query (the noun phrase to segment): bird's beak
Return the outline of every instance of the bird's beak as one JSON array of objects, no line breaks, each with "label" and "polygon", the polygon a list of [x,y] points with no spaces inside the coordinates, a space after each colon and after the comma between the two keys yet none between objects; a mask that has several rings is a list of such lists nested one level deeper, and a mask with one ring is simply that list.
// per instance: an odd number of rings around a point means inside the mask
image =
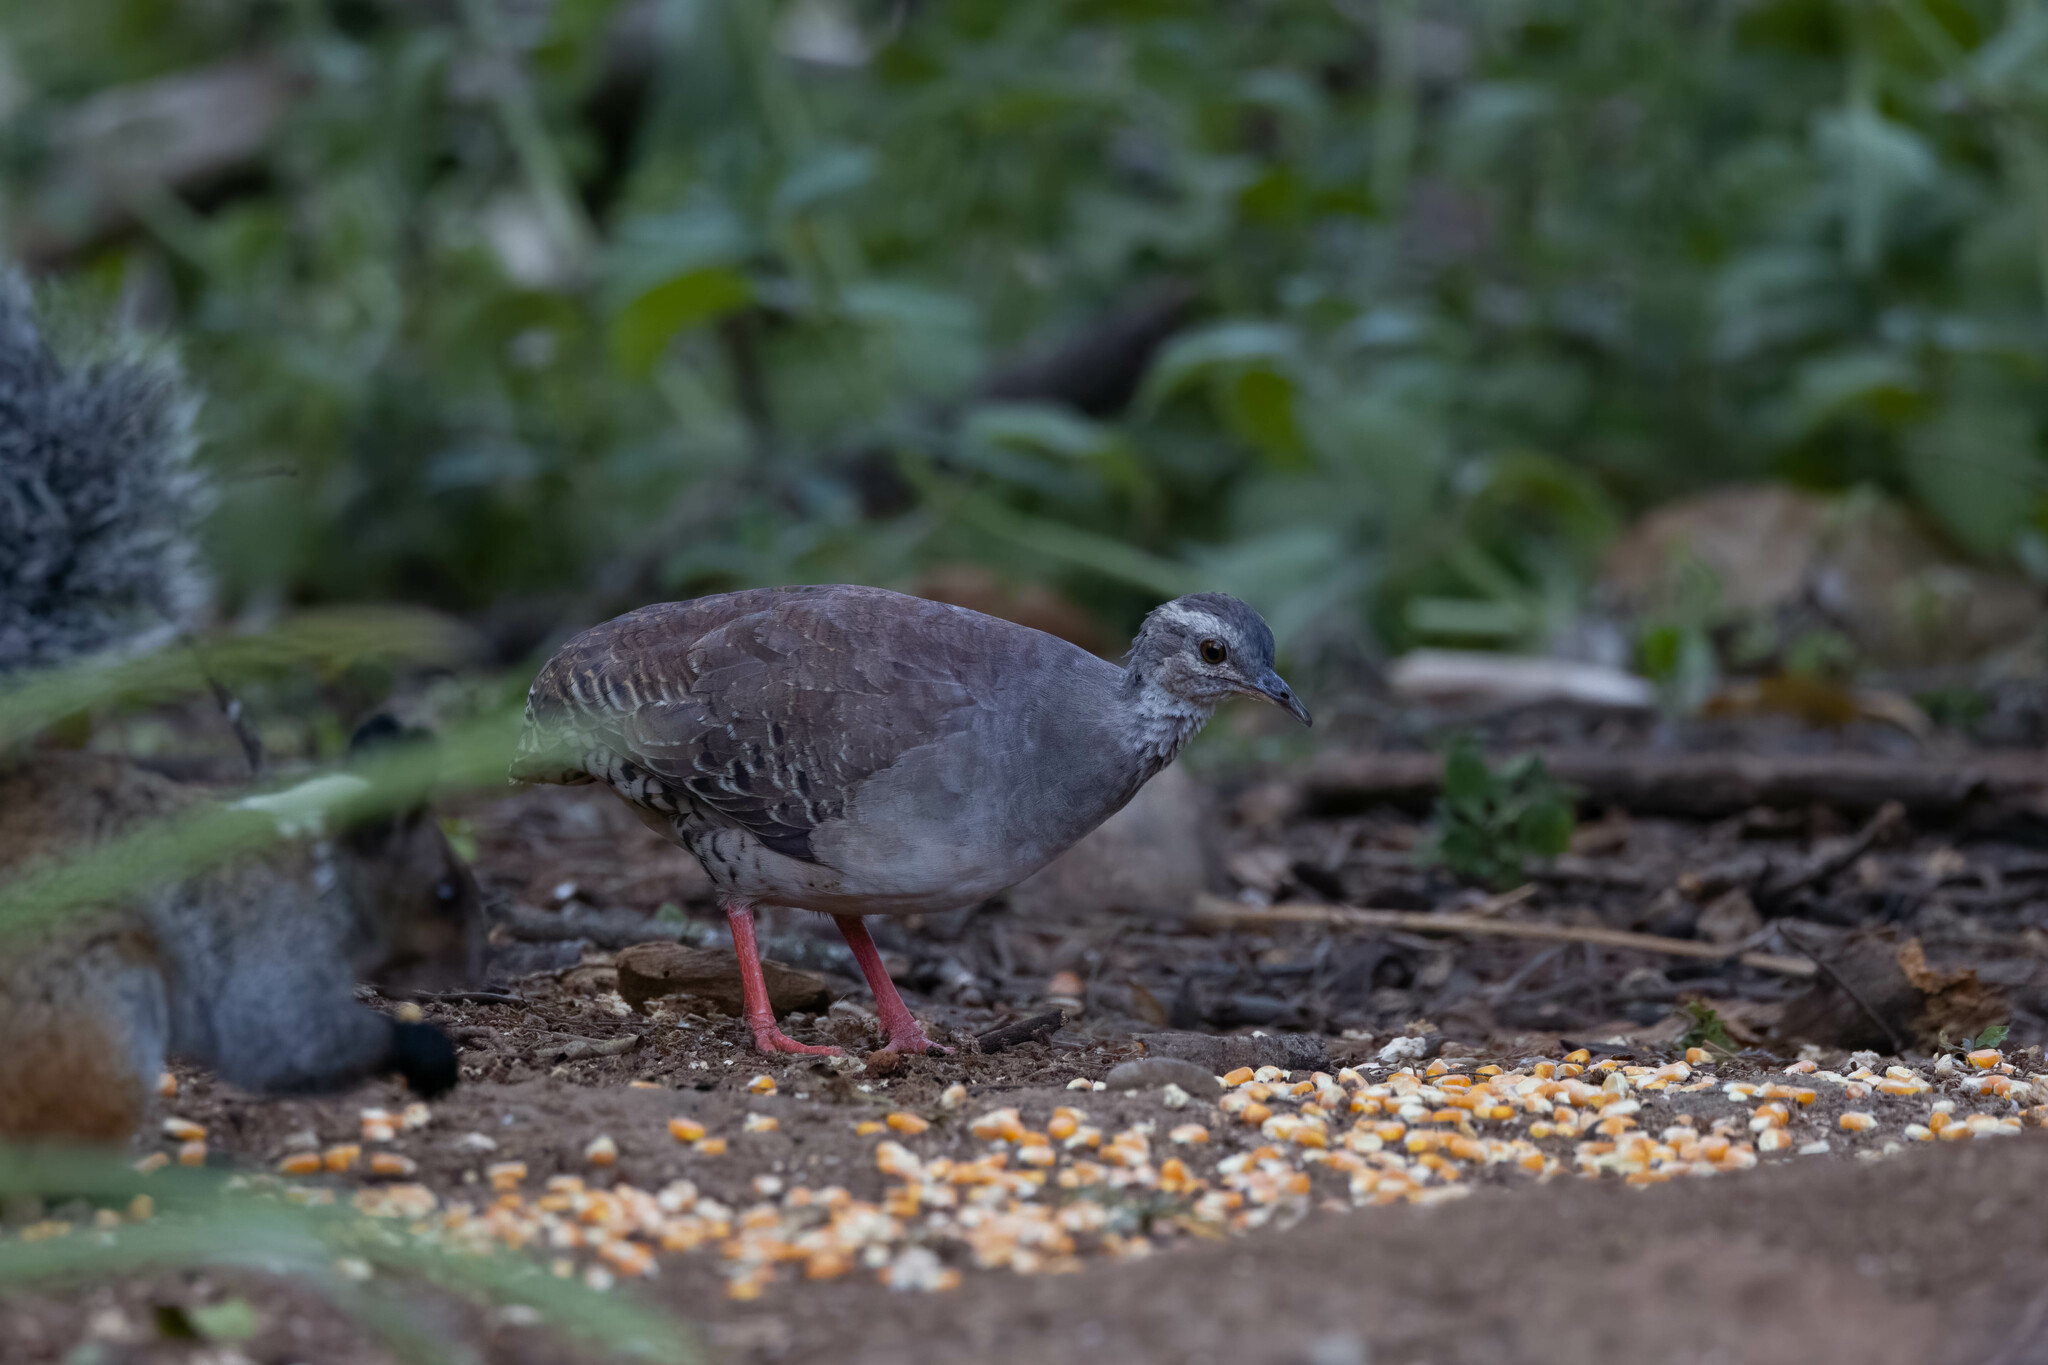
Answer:
[{"label": "bird's beak", "polygon": [[1273,669],[1267,669],[1255,684],[1253,690],[1256,695],[1287,711],[1305,726],[1313,726],[1311,715],[1285,681]]}]

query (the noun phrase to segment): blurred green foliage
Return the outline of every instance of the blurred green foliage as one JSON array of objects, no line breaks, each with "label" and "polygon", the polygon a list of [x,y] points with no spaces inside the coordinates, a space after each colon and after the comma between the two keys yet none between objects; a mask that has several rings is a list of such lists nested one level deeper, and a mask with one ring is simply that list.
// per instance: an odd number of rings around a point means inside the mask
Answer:
[{"label": "blurred green foliage", "polygon": [[1571,790],[1550,776],[1541,756],[1524,753],[1491,768],[1471,735],[1459,735],[1445,751],[1442,794],[1432,814],[1429,837],[1418,853],[1423,865],[1439,865],[1459,877],[1504,891],[1518,885],[1531,863],[1547,861],[1566,851],[1575,827],[1574,799]]},{"label": "blurred green foliage", "polygon": [[[344,1207],[293,1205],[275,1179],[171,1169],[142,1176],[107,1152],[0,1144],[0,1196],[14,1210],[53,1202],[121,1211],[143,1196],[155,1209],[148,1219],[36,1241],[17,1237],[0,1241],[0,1295],[55,1291],[120,1275],[231,1268],[288,1278],[334,1304],[371,1341],[406,1365],[472,1365],[482,1359],[458,1317],[424,1290],[505,1313],[514,1320],[546,1322],[560,1336],[593,1349],[583,1354],[691,1365],[702,1357],[692,1334],[667,1315],[642,1305],[630,1291],[603,1294],[514,1253],[458,1251]],[[160,1332],[229,1341],[252,1337],[262,1324],[257,1310],[244,1299],[230,1298],[194,1309],[158,1308]],[[71,1360],[99,1359],[88,1347],[71,1352]]]},{"label": "blurred green foliage", "polygon": [[[53,255],[78,291],[110,300],[162,294],[211,405],[206,420],[228,492],[212,533],[230,604],[398,598],[465,610],[559,594],[689,593],[763,581],[834,578],[900,583],[931,562],[980,561],[1017,578],[1050,579],[1112,619],[1187,585],[1234,590],[1266,608],[1284,640],[1316,620],[1370,625],[1386,643],[1541,644],[1576,610],[1598,550],[1631,508],[1713,481],[1771,475],[1825,488],[1871,482],[1912,499],[1970,551],[2048,570],[2040,465],[2048,406],[2048,8],[2029,0],[1353,0],[1215,5],[1180,0],[65,0],[7,20],[12,117],[0,141],[16,237],[64,217],[48,193],[67,109],[109,88],[230,58],[267,55],[299,89],[261,158],[200,199],[136,196],[137,228]],[[1118,412],[974,399],[992,360],[1086,326],[1137,286],[1169,278],[1190,285],[1199,310]]]}]

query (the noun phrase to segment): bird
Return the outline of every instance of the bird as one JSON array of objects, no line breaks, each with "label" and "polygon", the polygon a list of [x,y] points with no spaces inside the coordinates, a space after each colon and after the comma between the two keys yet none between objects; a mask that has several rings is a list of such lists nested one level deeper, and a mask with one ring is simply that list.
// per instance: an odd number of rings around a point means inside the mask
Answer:
[{"label": "bird", "polygon": [[817,585],[746,590],[642,607],[575,635],[542,667],[529,691],[511,778],[520,784],[607,785],[653,831],[693,854],[709,876],[728,922],[742,977],[745,1020],[761,1053],[834,1054],[841,1050],[796,1042],[777,1027],[760,966],[752,915],[756,905],[778,905],[832,915],[872,990],[889,1049],[939,1053],[896,991],[864,922],[865,915],[938,912],[975,904],[1030,875],[1100,825],[1177,756],[1225,699],[1244,695],[1282,707],[1306,727],[1312,717],[1274,667],[1274,635],[1255,610],[1232,596],[1204,592],[1161,603],[1146,616],[1121,666],[1040,631],[966,609],[864,585]]}]

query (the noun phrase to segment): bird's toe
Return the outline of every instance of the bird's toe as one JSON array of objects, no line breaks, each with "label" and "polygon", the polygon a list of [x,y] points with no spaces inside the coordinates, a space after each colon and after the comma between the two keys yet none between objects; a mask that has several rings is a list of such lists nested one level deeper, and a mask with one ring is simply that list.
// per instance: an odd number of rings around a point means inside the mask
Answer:
[{"label": "bird's toe", "polygon": [[778,1029],[755,1030],[754,1039],[756,1049],[762,1053],[824,1056],[845,1055],[841,1047],[804,1044],[792,1039]]}]

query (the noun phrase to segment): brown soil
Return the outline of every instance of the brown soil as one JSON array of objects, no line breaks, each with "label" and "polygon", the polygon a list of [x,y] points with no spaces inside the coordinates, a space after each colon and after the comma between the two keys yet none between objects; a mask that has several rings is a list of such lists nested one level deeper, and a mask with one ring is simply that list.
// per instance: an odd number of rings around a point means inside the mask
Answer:
[{"label": "brown soil", "polygon": [[[2039,1130],[1956,1143],[1900,1142],[1943,1099],[1962,1117],[2014,1110],[1915,1056],[1931,1094],[1847,1100],[1839,1085],[1783,1071],[1793,1047],[1768,1035],[1797,984],[1716,964],[1702,990],[1752,1048],[1704,1066],[1715,1079],[1812,1087],[1814,1103],[1793,1109],[1794,1147],[1826,1141],[1825,1153],[1766,1155],[1758,1169],[1637,1188],[1574,1174],[1574,1139],[1541,1140],[1551,1174],[1475,1162],[1459,1177],[1472,1196],[1423,1206],[1355,1207],[1341,1173],[1311,1164],[1308,1195],[1271,1204],[1266,1225],[1215,1237],[1177,1217],[1185,1203],[1102,1200],[1148,1233],[1142,1258],[1082,1237],[1078,1273],[1028,1275],[973,1267],[957,1242],[936,1248],[964,1277],[950,1292],[890,1292],[865,1268],[817,1282],[786,1264],[757,1299],[735,1301],[719,1246],[661,1256],[656,1276],[616,1287],[701,1324],[715,1357],[739,1362],[1134,1361],[1339,1365],[1485,1362],[2048,1362],[2048,1138]],[[896,1139],[925,1160],[985,1156],[967,1121],[1001,1105],[1042,1129],[1058,1105],[1082,1106],[1104,1135],[1155,1122],[1155,1159],[1178,1155],[1200,1181],[1269,1140],[1219,1110],[1213,1093],[1169,1111],[1159,1091],[1074,1091],[1139,1052],[1133,1035],[1165,1026],[1208,1028],[1276,999],[1324,1036],[1332,1069],[1367,1062],[1412,1019],[1431,1019],[1427,1042],[1470,1074],[1488,1062],[1520,1071],[1583,1040],[1617,1062],[1653,1067],[1678,1055],[1672,964],[1576,947],[1527,972],[1542,946],[1376,936],[1361,975],[1342,936],[1308,930],[1217,937],[1113,917],[1021,925],[998,910],[891,927],[882,937],[933,1034],[956,1042],[1042,1008],[1055,972],[1081,978],[1087,1010],[1049,1040],[982,1057],[971,1050],[843,1075],[815,1060],[757,1058],[740,1023],[688,997],[627,1011],[602,944],[678,929],[670,901],[706,924],[702,879],[606,800],[555,791],[474,808],[465,818],[500,923],[589,925],[584,944],[499,932],[499,968],[518,1004],[432,999],[419,1007],[463,1042],[464,1084],[394,1142],[441,1204],[488,1201],[487,1166],[523,1161],[529,1195],[555,1174],[652,1191],[678,1179],[737,1211],[763,1202],[758,1177],[880,1201],[892,1183],[875,1167],[877,1142]],[[0,1303],[0,1362],[384,1362],[348,1320],[303,1290],[242,1271],[150,1275]],[[1946,966],[1979,964],[2026,1000],[2007,1051],[2022,1075],[2041,1070],[2035,969],[2044,902],[2023,889],[2041,874],[2026,852],[1992,844],[1955,851],[1944,832],[1918,829],[1799,903],[1824,935],[1826,900],[1906,899],[1888,913]],[[1818,814],[1798,829],[1762,817],[1710,827],[1623,820],[1586,846],[1577,883],[1548,883],[1524,912],[1620,927],[1684,871],[1756,852],[1801,858],[1845,830]],[[1249,793],[1230,831],[1230,852],[1279,848],[1265,893],[1296,901],[1316,887],[1362,904],[1444,904],[1455,893],[1397,853],[1416,832],[1397,815],[1259,824]],[[320,1100],[254,1101],[193,1072],[166,1111],[207,1125],[213,1161],[260,1175],[293,1149],[358,1140],[362,1108],[406,1103],[395,1085]],[[1639,1094],[1641,1133],[1723,1124],[1744,1139],[1755,1104],[1716,1087]],[[230,1296],[256,1305],[260,1332],[231,1348],[165,1338],[157,1310]],[[444,1304],[465,1337],[493,1363],[577,1358],[538,1330]],[[830,942],[796,916],[767,926],[771,952],[832,975]],[[867,1022],[846,1010],[787,1023],[797,1038],[871,1047]],[[731,1145],[714,1157],[676,1141],[666,1124],[691,1117]],[[928,1119],[928,1132],[856,1135],[854,1126],[896,1111]],[[639,1039],[625,1054],[562,1061],[567,1039]],[[1167,1128],[1205,1123],[1208,1144],[1168,1148]],[[616,1164],[594,1168],[583,1154],[600,1134],[617,1144]],[[1851,1107],[1877,1114],[1876,1130],[1845,1133],[1836,1119]],[[374,1181],[354,1173],[301,1180],[350,1192]],[[1851,1069],[1842,1049],[1819,1049],[1821,1068]],[[775,1117],[774,1132],[747,1132],[747,1114]]]}]

